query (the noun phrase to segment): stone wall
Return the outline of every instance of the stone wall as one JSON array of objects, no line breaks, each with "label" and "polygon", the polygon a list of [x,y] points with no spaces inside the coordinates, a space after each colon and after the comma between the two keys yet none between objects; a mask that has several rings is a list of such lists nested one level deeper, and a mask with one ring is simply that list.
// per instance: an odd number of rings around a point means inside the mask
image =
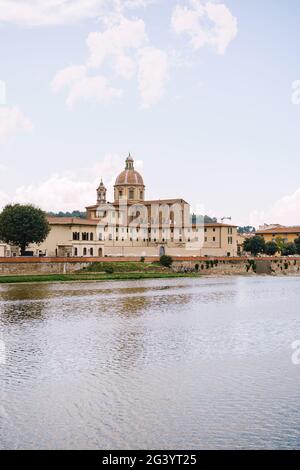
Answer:
[{"label": "stone wall", "polygon": [[244,258],[226,258],[200,259],[184,260],[175,260],[171,268],[176,272],[192,272],[197,271],[204,275],[239,275],[252,274],[283,275],[300,274],[300,258],[258,258],[254,259]]},{"label": "stone wall", "polygon": [[[244,258],[214,258],[192,257],[174,257],[173,260],[172,270],[176,272],[193,272],[197,271],[201,274],[206,275],[239,275],[252,274],[295,275],[300,273],[300,257],[286,258],[258,258],[254,259]],[[140,257],[100,258],[45,258],[30,257],[26,258],[0,258],[0,276],[11,275],[55,274],[76,272],[96,261],[107,262],[119,261],[120,262],[139,261]],[[158,257],[146,257],[144,261],[149,262],[158,261]]]}]

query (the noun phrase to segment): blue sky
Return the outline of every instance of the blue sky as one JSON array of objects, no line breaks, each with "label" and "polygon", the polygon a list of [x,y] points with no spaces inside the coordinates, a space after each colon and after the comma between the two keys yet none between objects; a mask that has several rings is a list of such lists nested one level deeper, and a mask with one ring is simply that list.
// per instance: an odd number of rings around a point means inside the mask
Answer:
[{"label": "blue sky", "polygon": [[[30,10],[34,0],[18,0],[14,12],[9,8],[14,0],[1,0],[0,5],[0,52],[1,58],[0,79],[6,83],[6,103],[0,107],[0,205],[12,200],[37,203],[47,210],[82,208],[94,202],[96,184],[102,175],[107,186],[111,187],[129,151],[133,154],[144,177],[148,198],[182,197],[194,205],[203,204],[207,212],[218,217],[230,215],[237,224],[266,222],[300,224],[299,139],[300,107],[292,103],[292,83],[300,78],[300,64],[298,53],[300,38],[300,3],[296,0],[225,0],[221,2],[182,0],[128,1],[81,0],[75,15],[66,9],[77,0],[56,0],[36,1],[36,10]],[[123,48],[124,42],[128,41],[128,48]]]}]

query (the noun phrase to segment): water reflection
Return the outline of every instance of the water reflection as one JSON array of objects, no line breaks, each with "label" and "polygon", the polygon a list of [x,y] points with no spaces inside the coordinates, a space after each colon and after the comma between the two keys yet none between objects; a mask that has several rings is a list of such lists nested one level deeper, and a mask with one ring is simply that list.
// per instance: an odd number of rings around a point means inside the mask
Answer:
[{"label": "water reflection", "polygon": [[1,397],[0,448],[242,448],[298,448],[300,440],[300,401],[298,391],[300,384],[299,369],[291,364],[289,345],[300,336],[300,318],[298,306],[300,299],[300,278],[209,278],[106,283],[45,284],[0,287],[0,328],[6,344],[7,360],[0,368]]}]

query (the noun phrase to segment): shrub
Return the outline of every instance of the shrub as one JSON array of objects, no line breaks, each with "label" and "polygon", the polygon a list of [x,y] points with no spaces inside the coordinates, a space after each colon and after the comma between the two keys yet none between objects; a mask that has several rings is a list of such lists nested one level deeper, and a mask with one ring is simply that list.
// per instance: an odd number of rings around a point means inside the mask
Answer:
[{"label": "shrub", "polygon": [[265,253],[270,256],[272,256],[276,254],[278,250],[278,249],[277,245],[275,241],[269,241],[271,242],[267,242],[265,246]]},{"label": "shrub", "polygon": [[143,264],[145,262],[145,258],[143,255],[140,260]]},{"label": "shrub", "polygon": [[160,264],[165,267],[169,267],[168,268],[172,265],[173,261],[171,256],[166,255],[162,255],[160,258]]},{"label": "shrub", "polygon": [[104,270],[106,273],[107,274],[113,274],[114,272],[114,268],[111,266],[106,266],[104,269]]},{"label": "shrub", "polygon": [[295,243],[291,242],[289,243],[284,244],[282,248],[281,253],[284,256],[295,255],[296,253],[296,247]]},{"label": "shrub", "polygon": [[299,256],[300,254],[300,237],[299,237],[294,240],[294,241],[296,248],[296,252]]}]

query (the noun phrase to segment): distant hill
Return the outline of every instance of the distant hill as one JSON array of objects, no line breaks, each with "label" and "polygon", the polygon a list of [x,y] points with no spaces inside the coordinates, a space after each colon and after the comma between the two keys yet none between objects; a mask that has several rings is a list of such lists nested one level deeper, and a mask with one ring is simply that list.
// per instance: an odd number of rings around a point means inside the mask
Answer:
[{"label": "distant hill", "polygon": [[86,212],[83,212],[76,210],[72,212],[63,212],[61,211],[57,213],[51,212],[49,212],[46,214],[52,217],[73,217],[77,218],[86,219]]},{"label": "distant hill", "polygon": [[255,227],[251,226],[240,226],[242,227],[238,227],[238,233],[243,234],[250,234],[255,232]]},{"label": "distant hill", "polygon": [[[65,212],[61,211],[57,213],[53,212],[48,212],[47,215],[54,217],[77,217],[82,219],[86,219],[86,212],[82,212],[77,210],[76,211],[70,212]],[[216,223],[218,219],[214,217],[210,217],[206,215],[202,216],[193,214],[191,217],[193,223]]]}]

